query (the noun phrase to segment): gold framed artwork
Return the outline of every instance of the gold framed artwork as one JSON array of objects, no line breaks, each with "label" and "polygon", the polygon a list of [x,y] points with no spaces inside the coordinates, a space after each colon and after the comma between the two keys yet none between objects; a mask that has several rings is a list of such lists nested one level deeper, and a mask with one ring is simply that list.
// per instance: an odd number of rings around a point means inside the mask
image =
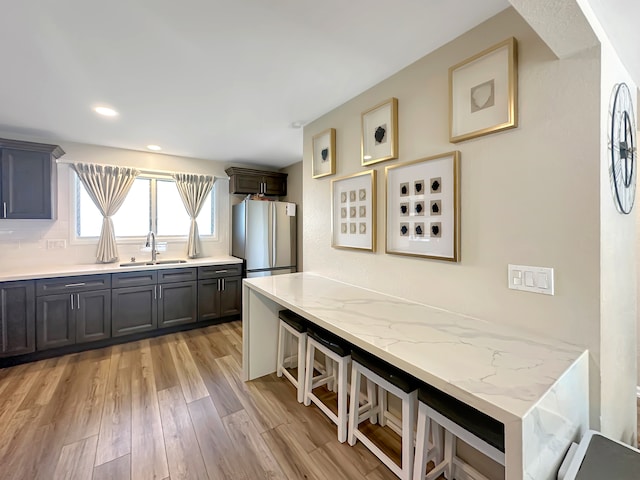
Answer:
[{"label": "gold framed artwork", "polygon": [[386,207],[385,214],[386,232],[385,253],[395,254],[458,262],[460,257],[460,189],[459,185],[460,169],[460,152],[454,151],[401,164],[385,167],[386,185]]},{"label": "gold framed artwork", "polygon": [[362,129],[361,138],[361,164],[364,166],[387,160],[398,158],[398,102],[397,98],[392,98],[373,107],[362,113],[361,118]]},{"label": "gold framed artwork", "polygon": [[515,38],[512,37],[483,51],[449,68],[449,95],[450,141],[455,143],[507,129],[517,127],[517,44]]},{"label": "gold framed artwork", "polygon": [[332,180],[332,248],[354,249],[374,252],[376,248],[376,170],[368,170],[363,172],[337,179]]},{"label": "gold framed artwork", "polygon": [[318,178],[335,174],[335,161],[336,129],[330,128],[312,137],[313,148],[312,155],[312,178]]}]

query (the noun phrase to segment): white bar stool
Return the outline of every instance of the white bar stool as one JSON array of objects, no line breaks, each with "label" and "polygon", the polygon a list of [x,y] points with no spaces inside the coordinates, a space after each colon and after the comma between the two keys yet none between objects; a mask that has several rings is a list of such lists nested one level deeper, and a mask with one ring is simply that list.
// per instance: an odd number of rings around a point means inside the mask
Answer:
[{"label": "white bar stool", "polygon": [[[422,384],[418,394],[419,400],[416,445],[413,480],[432,480],[443,474],[449,480],[455,478],[457,469],[462,469],[469,476],[477,480],[489,480],[461,459],[456,454],[456,447],[457,439],[461,440],[501,465],[505,466],[504,443],[504,425],[500,422],[457,399],[429,385]],[[425,476],[425,471],[429,448],[427,440],[430,432],[430,425],[444,428],[444,452],[438,464]]]},{"label": "white bar stool", "polygon": [[[307,336],[307,322],[304,318],[289,310],[283,310],[279,312],[279,334],[277,354],[277,368],[276,372],[278,377],[284,376],[297,388],[297,398],[298,402],[302,403],[304,399],[305,367]],[[292,339],[297,339],[297,352],[292,354],[289,353]],[[295,378],[288,368],[292,368],[292,361],[297,367],[297,375]]]},{"label": "white bar stool", "polygon": [[[322,412],[338,426],[338,439],[341,443],[346,442],[348,417],[347,415],[348,375],[347,367],[351,359],[350,353],[351,345],[339,337],[329,332],[310,326],[307,331],[306,373],[304,393],[304,405],[309,406],[312,402],[318,406]],[[338,403],[338,411],[337,415],[314,394],[313,390],[326,384],[329,390],[337,391]],[[316,350],[324,354],[326,359],[330,359],[332,363],[324,371],[314,377],[314,359]]]},{"label": "white bar stool", "polygon": [[[399,369],[372,355],[359,350],[352,350],[351,401],[349,419],[349,444],[354,445],[358,439],[396,475],[403,480],[411,480],[414,466],[414,435],[417,401],[417,383],[412,377]],[[368,398],[366,403],[360,407],[358,401],[362,376],[380,387],[385,391],[400,398],[402,402],[401,434],[402,440],[401,465],[397,465],[393,460],[377,446],[358,428],[363,421],[379,415],[382,421],[386,412],[379,400],[385,393],[381,392],[377,397]]]}]

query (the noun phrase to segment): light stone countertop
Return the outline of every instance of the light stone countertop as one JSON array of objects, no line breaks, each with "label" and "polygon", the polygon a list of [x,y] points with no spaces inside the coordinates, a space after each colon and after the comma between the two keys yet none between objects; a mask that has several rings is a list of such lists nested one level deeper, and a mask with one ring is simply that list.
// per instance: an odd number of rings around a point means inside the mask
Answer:
[{"label": "light stone countertop", "polygon": [[119,261],[114,263],[104,264],[93,263],[89,264],[63,265],[51,265],[39,267],[30,267],[22,269],[18,268],[4,269],[0,267],[0,282],[22,280],[27,280],[43,278],[63,277],[85,275],[111,273],[119,273],[131,271],[152,270],[217,265],[242,263],[241,259],[230,256],[217,256],[215,257],[206,257],[195,259],[186,259],[186,263],[167,264],[157,265],[141,265],[121,267],[119,263],[126,263],[126,261]]},{"label": "light stone countertop", "polygon": [[505,325],[482,320],[391,296],[309,273],[302,273],[245,279],[245,286],[302,315],[317,324],[401,368],[405,371],[505,423],[521,420],[554,385],[585,353],[585,349]]}]

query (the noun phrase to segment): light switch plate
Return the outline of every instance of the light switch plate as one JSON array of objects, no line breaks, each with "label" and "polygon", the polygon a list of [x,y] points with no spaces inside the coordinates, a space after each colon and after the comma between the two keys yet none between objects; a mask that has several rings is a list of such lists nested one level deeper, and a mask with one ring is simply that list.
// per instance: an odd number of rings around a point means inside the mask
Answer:
[{"label": "light switch plate", "polygon": [[541,267],[517,265],[508,264],[508,285],[509,289],[525,291],[550,295],[554,295],[554,269],[547,267]]}]

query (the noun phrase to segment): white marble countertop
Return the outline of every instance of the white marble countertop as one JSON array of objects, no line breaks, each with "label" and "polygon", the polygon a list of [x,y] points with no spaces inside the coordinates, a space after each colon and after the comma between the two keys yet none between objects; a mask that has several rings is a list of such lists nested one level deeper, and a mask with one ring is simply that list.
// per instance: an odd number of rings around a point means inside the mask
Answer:
[{"label": "white marble countertop", "polygon": [[585,349],[508,326],[478,319],[387,295],[305,272],[244,280],[246,286],[382,358],[420,379],[454,396],[504,423],[521,420],[570,367],[585,353]]},{"label": "white marble countertop", "polygon": [[241,259],[230,256],[217,256],[215,257],[206,257],[194,259],[185,259],[186,263],[146,265],[141,265],[121,267],[119,263],[125,263],[127,262],[118,262],[106,264],[99,264],[95,263],[87,264],[65,265],[56,265],[36,267],[4,269],[0,267],[0,282],[44,278],[60,277],[84,275],[108,273],[118,273],[130,271],[153,270],[213,265],[242,263]]}]

